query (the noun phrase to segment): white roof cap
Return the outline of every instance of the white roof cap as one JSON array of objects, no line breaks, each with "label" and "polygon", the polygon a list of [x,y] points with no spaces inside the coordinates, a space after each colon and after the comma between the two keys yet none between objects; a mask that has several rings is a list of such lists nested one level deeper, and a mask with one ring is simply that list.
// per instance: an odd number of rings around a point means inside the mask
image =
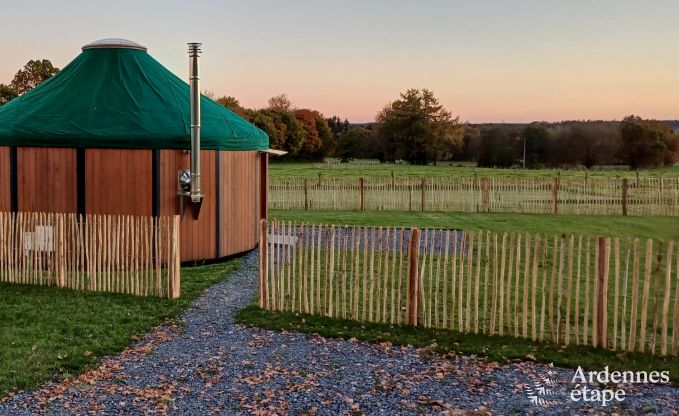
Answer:
[{"label": "white roof cap", "polygon": [[135,49],[145,51],[147,51],[147,48],[135,42],[129,40],[118,38],[107,38],[92,42],[83,46],[82,49],[83,51],[88,49],[103,48],[112,48]]}]

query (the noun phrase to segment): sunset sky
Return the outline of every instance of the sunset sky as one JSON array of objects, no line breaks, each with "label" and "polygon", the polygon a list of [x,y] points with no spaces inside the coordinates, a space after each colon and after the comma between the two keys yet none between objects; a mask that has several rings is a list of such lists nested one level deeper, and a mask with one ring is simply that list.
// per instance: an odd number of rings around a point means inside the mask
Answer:
[{"label": "sunset sky", "polygon": [[0,28],[0,82],[9,83],[15,72],[30,59],[47,58],[61,68],[79,54],[81,45],[100,38],[119,37],[134,40],[148,47],[149,53],[180,77],[187,79],[186,41],[203,41],[202,87],[219,95],[234,95],[247,107],[264,107],[270,96],[286,92],[297,107],[314,109],[357,122],[371,121],[380,108],[409,88],[431,88],[445,107],[465,121],[484,122],[580,119],[618,119],[632,113],[651,118],[679,119],[679,0],[658,1],[504,1],[398,1],[394,0],[332,1],[209,1],[205,0],[121,1],[20,1],[0,0],[3,22]]}]

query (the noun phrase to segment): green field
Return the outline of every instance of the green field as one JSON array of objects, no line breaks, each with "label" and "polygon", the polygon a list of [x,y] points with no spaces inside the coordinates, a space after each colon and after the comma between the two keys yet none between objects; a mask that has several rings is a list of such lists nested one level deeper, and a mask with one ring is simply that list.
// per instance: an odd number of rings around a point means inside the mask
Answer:
[{"label": "green field", "polygon": [[70,378],[96,364],[99,357],[114,354],[122,350],[140,336],[154,327],[174,317],[187,307],[208,287],[222,280],[239,264],[238,260],[216,265],[182,268],[181,297],[175,300],[117,294],[79,292],[69,289],[0,283],[0,378],[0,397],[15,389],[31,389],[45,381],[56,378]]},{"label": "green field", "polygon": [[369,211],[364,212],[354,211],[315,211],[293,210],[271,210],[268,217],[288,221],[330,224],[371,225],[430,228],[478,229],[501,232],[518,232],[539,233],[552,235],[559,234],[593,236],[629,237],[648,238],[679,241],[679,219],[670,217],[595,216],[542,214],[458,213]]},{"label": "green field", "polygon": [[[310,177],[317,178],[319,174],[323,177],[381,177],[393,175],[397,176],[428,177],[471,177],[477,176],[510,177],[553,177],[559,174],[563,177],[585,177],[585,170],[527,169],[503,169],[481,168],[465,165],[432,165],[424,166],[399,164],[393,165],[361,165],[360,162],[344,164],[287,163],[278,162],[272,157],[270,167],[270,178]],[[634,177],[637,173],[623,167],[604,167],[606,168],[592,169],[586,173],[591,177]],[[679,165],[639,171],[639,177],[679,177]]]}]

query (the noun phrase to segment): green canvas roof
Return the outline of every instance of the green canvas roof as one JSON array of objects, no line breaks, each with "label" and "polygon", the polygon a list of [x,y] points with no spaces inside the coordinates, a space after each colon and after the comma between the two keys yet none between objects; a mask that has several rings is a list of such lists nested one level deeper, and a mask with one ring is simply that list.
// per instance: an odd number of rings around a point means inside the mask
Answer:
[{"label": "green canvas roof", "polygon": [[[82,53],[57,74],[32,90],[0,107],[0,145],[21,146],[174,149],[190,149],[190,117],[189,86],[149,55],[143,47],[127,40],[127,44],[113,46],[95,43],[85,47]],[[270,139],[264,132],[209,98],[201,96],[201,148],[228,150],[266,150]]]}]

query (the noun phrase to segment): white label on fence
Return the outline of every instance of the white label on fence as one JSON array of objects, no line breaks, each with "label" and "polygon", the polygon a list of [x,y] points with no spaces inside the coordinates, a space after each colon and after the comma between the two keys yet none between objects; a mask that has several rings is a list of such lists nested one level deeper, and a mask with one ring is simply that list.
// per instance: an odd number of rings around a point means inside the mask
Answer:
[{"label": "white label on fence", "polygon": [[54,251],[53,230],[54,227],[50,226],[37,226],[35,233],[35,243],[37,251]]},{"label": "white label on fence", "polygon": [[36,251],[49,252],[54,251],[53,232],[53,226],[36,226],[35,232],[24,232],[23,238],[25,255],[34,250]]}]

